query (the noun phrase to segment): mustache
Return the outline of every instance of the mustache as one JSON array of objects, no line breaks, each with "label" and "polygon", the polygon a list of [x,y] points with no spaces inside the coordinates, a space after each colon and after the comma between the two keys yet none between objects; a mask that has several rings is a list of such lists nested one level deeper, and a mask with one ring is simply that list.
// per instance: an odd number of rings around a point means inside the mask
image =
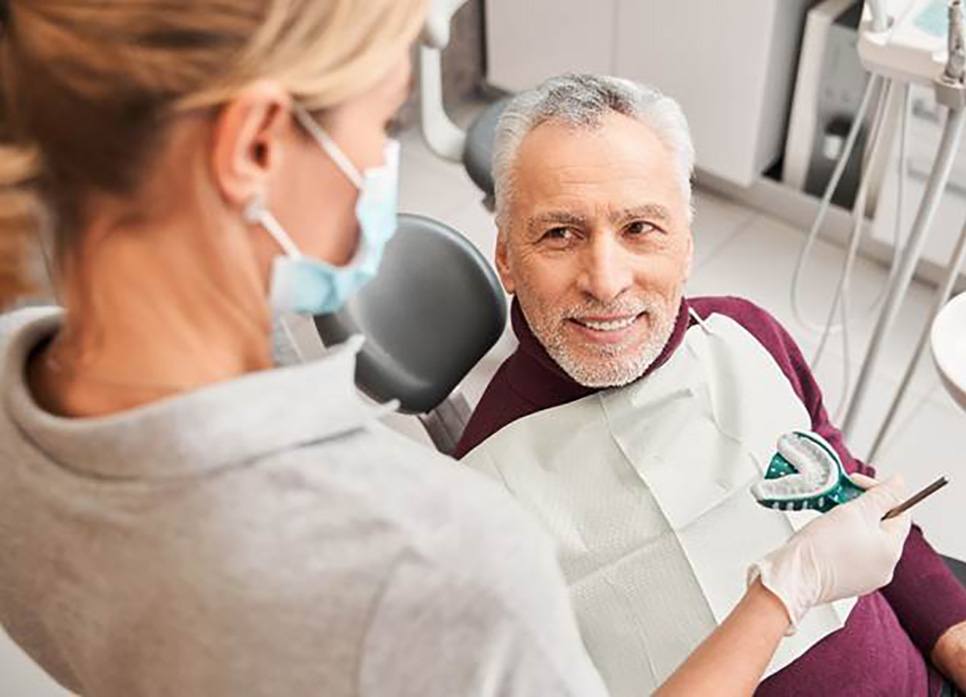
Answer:
[{"label": "mustache", "polygon": [[656,307],[655,303],[645,298],[628,298],[609,303],[602,303],[598,301],[590,300],[563,308],[560,312],[561,319],[576,319],[589,316],[635,316],[651,311]]}]

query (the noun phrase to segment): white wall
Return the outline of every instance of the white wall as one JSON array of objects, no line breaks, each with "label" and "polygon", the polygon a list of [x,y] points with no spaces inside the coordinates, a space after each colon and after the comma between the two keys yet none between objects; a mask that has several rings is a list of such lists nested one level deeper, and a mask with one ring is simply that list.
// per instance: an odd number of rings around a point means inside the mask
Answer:
[{"label": "white wall", "polygon": [[593,0],[486,0],[487,80],[495,86],[514,92],[528,88],[551,76],[568,71],[614,74],[654,85],[681,102],[692,128],[700,169],[741,186],[749,186],[782,152],[805,13],[814,0]]}]

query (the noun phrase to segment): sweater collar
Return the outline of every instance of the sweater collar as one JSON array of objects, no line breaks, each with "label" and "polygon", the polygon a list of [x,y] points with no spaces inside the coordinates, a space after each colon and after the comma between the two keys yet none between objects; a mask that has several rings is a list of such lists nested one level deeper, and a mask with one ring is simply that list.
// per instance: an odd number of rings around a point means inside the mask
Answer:
[{"label": "sweater collar", "polygon": [[105,417],[67,419],[47,412],[36,403],[26,381],[26,365],[32,351],[56,332],[64,320],[60,310],[31,313],[20,326],[7,334],[2,353],[3,407],[21,435],[50,459],[79,474],[110,479],[170,478],[188,476],[252,461],[269,454],[330,439],[368,426],[396,405],[373,406],[361,397],[354,386],[355,360],[363,339],[356,336],[329,351],[323,358],[303,365],[256,372]]}]

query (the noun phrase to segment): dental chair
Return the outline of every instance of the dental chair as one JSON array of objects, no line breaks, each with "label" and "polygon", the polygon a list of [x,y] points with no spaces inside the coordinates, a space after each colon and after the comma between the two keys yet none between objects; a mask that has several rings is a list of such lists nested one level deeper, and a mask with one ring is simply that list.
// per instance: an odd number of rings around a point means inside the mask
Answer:
[{"label": "dental chair", "polygon": [[378,275],[337,314],[317,316],[314,323],[325,346],[339,344],[354,334],[362,334],[367,338],[358,358],[356,382],[361,391],[378,402],[399,401],[402,414],[417,415],[438,451],[449,454],[454,451],[472,411],[458,384],[500,338],[506,324],[507,312],[504,294],[494,271],[472,244],[451,227],[422,215],[400,214],[398,231],[387,247]]},{"label": "dental chair", "polygon": [[[498,340],[506,324],[507,309],[503,291],[490,265],[461,234],[439,221],[418,215],[400,214],[397,234],[390,242],[377,277],[338,314],[315,317],[316,327],[324,345],[338,344],[357,332],[367,337],[358,361],[356,380],[359,389],[377,401],[399,400],[401,413],[417,416],[439,452],[452,454],[471,415],[471,407],[457,385]],[[421,132],[430,150],[445,160],[462,162],[469,177],[483,193],[483,206],[493,210],[494,188],[491,163],[496,126],[509,98],[498,100],[479,113],[467,130],[460,129],[446,113],[442,91],[442,50],[449,44],[451,19],[467,0],[433,0],[424,29],[419,51]],[[433,269],[430,275],[412,269]]]}]

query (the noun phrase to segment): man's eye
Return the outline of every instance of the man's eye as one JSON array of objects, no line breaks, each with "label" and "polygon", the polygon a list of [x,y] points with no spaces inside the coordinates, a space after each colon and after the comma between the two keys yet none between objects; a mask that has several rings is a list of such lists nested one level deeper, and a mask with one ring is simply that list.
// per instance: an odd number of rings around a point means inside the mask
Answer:
[{"label": "man's eye", "polygon": [[625,229],[626,233],[632,236],[642,236],[654,231],[658,228],[652,224],[645,221],[635,221],[626,226]]},{"label": "man's eye", "polygon": [[565,227],[557,227],[546,231],[543,237],[544,239],[554,241],[569,241],[575,238],[574,232],[571,228]]}]

